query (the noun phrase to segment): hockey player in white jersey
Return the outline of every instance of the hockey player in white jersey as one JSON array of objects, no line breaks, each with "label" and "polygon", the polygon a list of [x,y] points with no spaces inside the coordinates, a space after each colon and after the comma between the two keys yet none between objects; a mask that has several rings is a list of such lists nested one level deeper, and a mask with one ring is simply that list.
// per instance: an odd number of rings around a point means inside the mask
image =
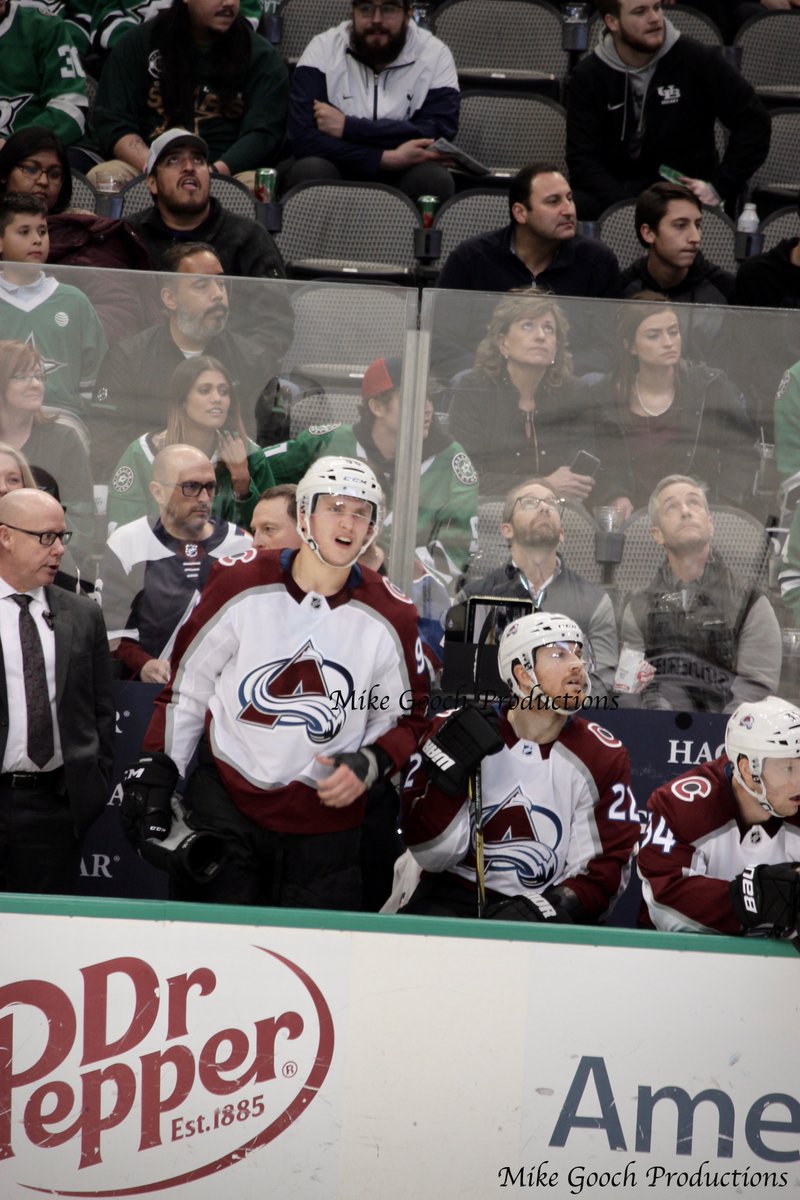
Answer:
[{"label": "hockey player in white jersey", "polygon": [[800,908],[800,709],[776,696],[738,706],[726,725],[725,755],[698,766],[656,789],[648,801],[649,819],[638,856],[638,867],[650,922],[661,930],[781,936],[795,932]]},{"label": "hockey player in white jersey", "polygon": [[466,707],[437,719],[411,764],[403,794],[403,830],[407,844],[425,874],[404,911],[431,915],[476,916],[587,923],[601,919],[626,885],[639,828],[637,808],[629,787],[630,769],[627,751],[613,734],[579,715],[589,692],[589,678],[582,656],[584,636],[575,622],[562,614],[539,612],[514,621],[503,633],[498,652],[499,673],[514,697],[492,729],[485,710]]},{"label": "hockey player in white jersey", "polygon": [[186,801],[196,824],[222,835],[229,859],[201,895],[212,902],[328,908],[359,908],[359,833],[368,789],[408,761],[426,724],[427,684],[415,606],[390,583],[356,561],[380,531],[382,492],[372,471],[360,460],[328,457],[317,460],[297,486],[298,530],[304,542],[298,551],[252,551],[215,567],[198,606],[176,640],[171,683],[158,698],[145,746],[136,781],[123,804],[127,826],[137,820],[141,836],[163,836],[163,797],[187,771],[199,743],[199,763],[187,782]]}]

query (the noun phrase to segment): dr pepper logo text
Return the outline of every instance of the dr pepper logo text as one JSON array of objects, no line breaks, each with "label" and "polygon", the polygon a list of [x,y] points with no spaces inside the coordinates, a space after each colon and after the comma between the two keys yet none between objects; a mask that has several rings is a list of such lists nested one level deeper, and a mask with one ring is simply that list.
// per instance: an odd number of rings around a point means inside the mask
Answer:
[{"label": "dr pepper logo text", "polygon": [[145,957],[115,957],[63,972],[56,983],[40,978],[20,979],[0,987],[0,1181],[57,1196],[106,1197],[138,1196],[186,1184],[225,1169],[269,1143],[301,1117],[324,1083],[333,1056],[334,1034],[331,1011],[318,985],[297,963],[263,946],[249,946],[222,965],[209,955],[216,968],[183,957],[175,974],[158,970]]}]

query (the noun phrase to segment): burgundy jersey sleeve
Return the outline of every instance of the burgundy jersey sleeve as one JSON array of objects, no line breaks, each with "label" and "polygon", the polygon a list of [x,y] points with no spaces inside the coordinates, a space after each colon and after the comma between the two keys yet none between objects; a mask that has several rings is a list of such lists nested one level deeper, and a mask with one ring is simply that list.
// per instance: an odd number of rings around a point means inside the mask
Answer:
[{"label": "burgundy jersey sleeve", "polygon": [[[401,796],[401,821],[403,835],[407,846],[423,869],[434,872],[447,870],[461,861],[469,847],[471,828],[469,804],[466,794],[449,794],[436,787],[428,778],[422,754],[418,751],[412,755]],[[429,728],[423,735],[423,740],[437,731],[450,714],[446,712],[436,717]]]},{"label": "burgundy jersey sleeve", "polygon": [[577,718],[567,724],[553,751],[573,757],[575,769],[583,776],[586,787],[580,791],[573,811],[565,876],[558,882],[568,886],[577,896],[586,914],[595,920],[603,915],[626,887],[630,877],[630,866],[640,829],[637,805],[630,787],[630,764],[627,751],[616,737],[597,723]]},{"label": "burgundy jersey sleeve", "polygon": [[729,879],[706,875],[706,848],[727,829],[736,824],[735,809],[730,798],[730,787],[720,760],[699,766],[655,790],[648,801],[648,823],[639,848],[638,867],[649,915],[656,928],[668,931],[714,932],[736,934],[741,933],[741,926],[734,914],[729,897]]}]

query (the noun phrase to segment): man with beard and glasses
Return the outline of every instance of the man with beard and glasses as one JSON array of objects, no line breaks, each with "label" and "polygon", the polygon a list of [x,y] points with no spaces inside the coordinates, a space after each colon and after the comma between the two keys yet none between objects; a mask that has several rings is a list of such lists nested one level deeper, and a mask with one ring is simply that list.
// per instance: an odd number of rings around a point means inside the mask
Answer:
[{"label": "man with beard and glasses", "polygon": [[506,496],[500,530],[509,543],[510,562],[479,579],[472,577],[457,598],[460,602],[473,594],[532,599],[540,611],[565,613],[585,631],[584,657],[590,676],[593,696],[610,696],[619,655],[615,617],[610,597],[601,587],[586,580],[566,566],[563,560],[564,534],[561,519],[564,503],[542,482],[531,479],[513,488]]},{"label": "man with beard and glasses", "polygon": [[[707,47],[681,34],[662,14],[662,0],[599,0],[597,7],[606,27],[598,46],[580,62],[571,76],[567,114],[567,163],[581,219],[593,219],[614,202],[634,196],[657,181],[662,163],[681,173],[681,180],[705,205],[734,200],[767,156],[770,137],[769,115],[752,88],[716,47]],[[730,139],[720,162],[715,147],[715,120],[726,128]]]},{"label": "man with beard and glasses", "polygon": [[[97,476],[107,477],[125,446],[140,434],[164,422],[167,386],[174,369],[184,359],[206,353],[223,363],[235,381],[245,424],[252,424],[256,401],[263,396],[260,411],[273,411],[279,352],[268,328],[264,328],[258,341],[228,330],[229,300],[222,265],[211,246],[200,243],[179,243],[166,253],[163,266],[170,272],[161,290],[161,299],[168,316],[167,322],[122,340],[110,349],[100,368],[93,405],[92,450]],[[272,427],[277,439],[286,434],[280,415],[276,414]]]},{"label": "man with beard and glasses", "polygon": [[155,456],[150,490],[158,505],[159,517],[144,516],[116,529],[109,538],[101,565],[97,588],[115,658],[124,663],[131,676],[145,682],[165,684],[169,678],[169,654],[175,634],[199,598],[214,565],[221,557],[245,552],[253,545],[249,535],[232,523],[213,517],[211,508],[216,488],[215,468],[203,452],[189,445],[176,444],[166,447]]},{"label": "man with beard and glasses", "polygon": [[444,157],[429,148],[438,137],[453,138],[458,128],[459,98],[457,75],[451,52],[442,42],[411,20],[409,0],[378,4],[354,1],[351,19],[314,37],[302,55],[292,78],[289,100],[288,132],[295,160],[285,179],[286,188],[313,180],[372,180],[389,183],[415,199],[421,194],[432,194],[446,200],[455,188]]},{"label": "man with beard and glasses", "polygon": [[621,626],[622,645],[640,651],[657,673],[641,696],[645,708],[733,712],[740,703],[760,701],[777,690],[781,668],[781,633],[769,599],[745,579],[736,578],[712,548],[714,524],[707,502],[705,484],[689,476],[671,475],[661,480],[652,493],[648,507],[654,541],[665,548],[666,560],[648,587],[632,595],[625,606]]}]

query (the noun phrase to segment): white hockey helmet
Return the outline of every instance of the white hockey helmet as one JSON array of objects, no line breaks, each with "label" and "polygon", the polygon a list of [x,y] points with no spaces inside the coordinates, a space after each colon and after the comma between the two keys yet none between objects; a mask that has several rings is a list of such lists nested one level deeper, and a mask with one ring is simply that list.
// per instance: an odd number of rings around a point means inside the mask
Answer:
[{"label": "white hockey helmet", "polygon": [[[583,648],[585,636],[575,621],[563,614],[547,612],[537,612],[520,618],[507,627],[503,633],[498,650],[498,667],[501,678],[516,696],[524,699],[527,695],[515,677],[513,668],[518,661],[533,679],[532,695],[545,698],[535,673],[535,653],[539,647],[561,643],[576,643]],[[566,709],[550,704],[554,711],[569,715],[574,714],[575,709]],[[584,669],[585,683],[585,694],[589,696],[591,684],[588,671]]]},{"label": "white hockey helmet", "polygon": [[[740,704],[729,718],[725,733],[725,751],[732,765],[735,780],[772,815],[778,815],[769,803],[762,779],[763,761],[768,758],[791,759],[800,758],[800,709],[778,697],[773,696],[757,702]],[[754,790],[746,784],[739,769],[738,760],[742,755],[747,759],[753,779],[759,790]]]},{"label": "white hockey helmet", "polygon": [[[372,507],[371,532],[359,549],[358,554],[347,566],[352,566],[379,534],[384,516],[384,501],[382,489],[373,471],[363,460],[340,456],[324,456],[317,459],[308,469],[297,485],[296,499],[297,509],[297,531],[321,561],[325,562],[321,555],[316,541],[311,534],[310,519],[320,495],[347,496],[367,501]],[[302,516],[307,524],[303,529]]]}]

